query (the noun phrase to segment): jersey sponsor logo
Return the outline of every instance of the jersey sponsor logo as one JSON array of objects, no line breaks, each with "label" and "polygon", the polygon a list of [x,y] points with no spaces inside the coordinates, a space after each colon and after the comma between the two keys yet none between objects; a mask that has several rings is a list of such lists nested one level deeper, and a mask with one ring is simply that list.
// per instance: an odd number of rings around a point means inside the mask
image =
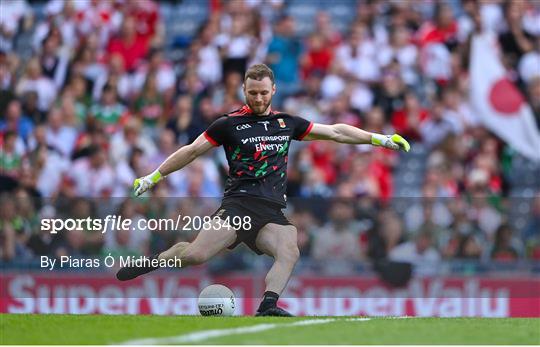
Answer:
[{"label": "jersey sponsor logo", "polygon": [[251,128],[251,125],[247,124],[242,124],[237,126],[236,125],[236,130],[241,131],[239,130],[243,130]]},{"label": "jersey sponsor logo", "polygon": [[256,151],[279,151],[283,149],[284,145],[282,144],[271,144],[261,143],[257,143],[255,146]]},{"label": "jersey sponsor logo", "polygon": [[268,125],[271,123],[268,121],[260,121],[257,123],[262,124],[263,124],[265,128],[265,131],[268,131]]},{"label": "jersey sponsor logo", "polygon": [[281,135],[283,136],[259,136],[246,138],[241,140],[243,145],[244,144],[250,143],[265,142],[280,142],[289,141],[290,137],[291,136],[285,135]]}]

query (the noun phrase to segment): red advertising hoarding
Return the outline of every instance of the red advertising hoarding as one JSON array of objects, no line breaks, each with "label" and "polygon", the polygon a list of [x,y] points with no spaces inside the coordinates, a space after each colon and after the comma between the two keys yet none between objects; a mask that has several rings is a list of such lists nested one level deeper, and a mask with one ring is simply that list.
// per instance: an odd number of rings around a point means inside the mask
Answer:
[{"label": "red advertising hoarding", "polygon": [[[471,277],[414,279],[406,288],[396,289],[387,287],[376,278],[356,277],[327,277],[299,276],[292,279],[288,287],[288,292],[281,296],[281,305],[296,315],[355,316],[359,315],[378,316],[427,316],[454,317],[458,316],[497,317],[540,317],[540,278],[491,278]],[[177,275],[173,273],[149,276],[128,282],[119,282],[110,274],[85,275],[54,273],[47,274],[0,274],[0,313],[130,314],[152,314],[165,315],[198,314],[197,297],[200,290],[210,283],[220,283],[232,288],[237,298],[236,314],[245,315],[253,314],[264,286],[264,279],[247,276],[231,276],[216,278]]]}]

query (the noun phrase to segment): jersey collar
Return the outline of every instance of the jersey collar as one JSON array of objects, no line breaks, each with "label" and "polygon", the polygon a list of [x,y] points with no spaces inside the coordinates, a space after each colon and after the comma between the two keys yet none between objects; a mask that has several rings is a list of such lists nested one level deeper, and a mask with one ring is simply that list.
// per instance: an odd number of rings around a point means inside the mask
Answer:
[{"label": "jersey collar", "polygon": [[[240,109],[240,112],[245,112],[245,114],[253,114],[253,112],[250,107],[246,104]],[[270,108],[268,116],[275,114],[270,105]]]}]

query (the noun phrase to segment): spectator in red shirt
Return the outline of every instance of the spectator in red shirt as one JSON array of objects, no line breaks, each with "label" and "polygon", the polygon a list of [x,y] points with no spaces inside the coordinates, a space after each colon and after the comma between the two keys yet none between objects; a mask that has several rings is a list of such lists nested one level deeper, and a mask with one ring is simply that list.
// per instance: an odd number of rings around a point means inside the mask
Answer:
[{"label": "spectator in red shirt", "polygon": [[458,26],[451,9],[446,3],[438,2],[435,11],[434,22],[427,22],[421,26],[416,35],[416,42],[421,47],[420,62],[424,75],[431,79],[435,80],[439,85],[444,85],[453,78],[452,63],[452,57],[451,53],[458,44]]},{"label": "spectator in red shirt", "polygon": [[422,136],[419,131],[419,125],[425,121],[428,117],[428,111],[422,107],[415,93],[410,91],[406,93],[404,101],[404,107],[395,111],[392,116],[391,122],[396,132],[403,134],[410,141],[420,141]]},{"label": "spectator in red shirt", "polygon": [[379,195],[380,201],[384,203],[389,203],[393,195],[394,188],[393,183],[392,170],[396,164],[397,156],[392,153],[390,153],[386,150],[377,148],[373,150],[373,159],[370,164],[368,171],[372,173],[378,185]]},{"label": "spectator in red shirt", "polygon": [[329,185],[335,184],[337,180],[338,176],[337,163],[337,159],[335,155],[335,146],[331,143],[314,142],[309,144],[307,150],[309,154],[307,155],[310,159],[312,166],[317,169],[323,174],[324,178],[324,182]]},{"label": "spectator in red shirt", "polygon": [[305,80],[315,72],[321,72],[326,74],[333,58],[332,47],[326,44],[323,36],[318,33],[312,33],[308,39],[308,49],[302,60],[302,75]]},{"label": "spectator in red shirt", "polygon": [[420,46],[424,46],[431,43],[440,43],[445,44],[448,46],[454,46],[457,42],[457,33],[458,27],[451,8],[449,5],[442,2],[438,2],[435,11],[434,22],[427,22],[418,29],[417,36],[417,40]]},{"label": "spectator in red shirt", "polygon": [[316,27],[316,32],[323,36],[324,40],[324,45],[332,49],[337,48],[342,41],[342,37],[340,32],[333,25],[330,15],[324,11],[319,11],[315,17]]},{"label": "spectator in red shirt", "polygon": [[133,17],[125,17],[119,36],[112,38],[109,43],[107,50],[110,55],[117,53],[123,58],[124,64],[128,71],[133,71],[139,64],[140,60],[144,59],[148,51],[148,41],[146,37],[137,34],[135,18]]},{"label": "spectator in red shirt", "polygon": [[157,4],[150,0],[137,0],[135,1],[127,1],[128,11],[129,15],[136,19],[136,30],[139,36],[143,37],[148,40],[154,39],[156,34],[160,34],[161,29],[158,24],[160,23],[159,18],[159,10]]}]

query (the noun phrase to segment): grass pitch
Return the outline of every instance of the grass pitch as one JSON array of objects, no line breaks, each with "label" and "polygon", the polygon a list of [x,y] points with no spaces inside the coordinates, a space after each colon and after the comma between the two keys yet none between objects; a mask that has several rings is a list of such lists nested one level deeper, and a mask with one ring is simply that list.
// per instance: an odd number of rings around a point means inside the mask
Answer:
[{"label": "grass pitch", "polygon": [[53,315],[19,315],[1,314],[0,319],[0,344],[120,344],[124,343],[151,344],[531,344],[536,345],[540,344],[540,318],[512,318],[498,319],[476,318],[414,318],[406,319],[384,318],[374,318],[363,320],[357,318],[337,317],[308,317],[286,318],[244,317],[153,316]]}]

